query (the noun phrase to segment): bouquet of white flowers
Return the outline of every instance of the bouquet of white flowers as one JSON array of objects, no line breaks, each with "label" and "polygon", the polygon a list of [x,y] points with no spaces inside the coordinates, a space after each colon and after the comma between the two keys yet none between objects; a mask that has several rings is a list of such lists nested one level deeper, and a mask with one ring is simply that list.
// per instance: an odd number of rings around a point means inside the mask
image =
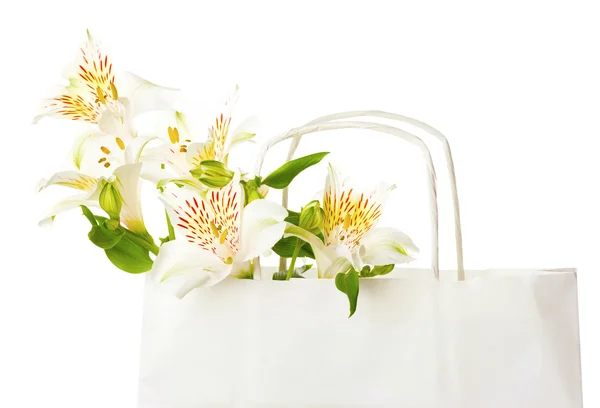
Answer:
[{"label": "bouquet of white flowers", "polygon": [[[61,185],[84,192],[60,201],[43,220],[50,221],[60,212],[79,207],[91,225],[89,240],[105,252],[108,259],[117,267],[129,273],[148,272],[181,299],[195,288],[214,285],[227,278],[257,279],[261,255],[272,251],[291,262],[273,275],[276,280],[299,278],[313,265],[296,266],[297,257],[314,258],[320,279],[335,279],[335,285],[350,298],[351,316],[356,309],[360,278],[385,275],[394,269],[394,265],[411,261],[419,251],[406,234],[391,228],[373,228],[382,214],[386,196],[394,187],[383,185],[361,191],[329,165],[323,200],[313,200],[295,212],[267,199],[269,189],[286,189],[302,171],[321,162],[329,153],[321,152],[288,161],[264,178],[230,166],[229,155],[231,150],[254,138],[255,132],[246,128],[247,120],[231,131],[232,113],[239,94],[237,87],[209,129],[207,137],[200,140],[190,133],[184,114],[173,109],[178,90],[159,86],[130,73],[119,73],[88,32],[75,60],[65,72],[69,84],[44,101],[34,123],[46,115],[89,123],[89,131],[77,141],[73,150],[73,169],[56,173],[39,185],[41,190],[53,185]],[[146,229],[141,211],[140,184],[143,180],[154,183],[166,210],[168,236],[156,240]],[[142,135],[136,129],[134,117],[148,111],[166,111],[171,113],[172,123],[164,129],[154,129],[150,135]],[[92,212],[92,206],[102,210],[103,214]]]}]

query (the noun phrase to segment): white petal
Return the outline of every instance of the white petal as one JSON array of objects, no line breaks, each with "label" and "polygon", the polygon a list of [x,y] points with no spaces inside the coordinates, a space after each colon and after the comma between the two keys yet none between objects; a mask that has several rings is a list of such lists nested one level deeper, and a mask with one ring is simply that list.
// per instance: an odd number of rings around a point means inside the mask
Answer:
[{"label": "white petal", "polygon": [[78,170],[81,169],[81,163],[83,158],[85,154],[86,149],[88,146],[88,142],[94,139],[94,138],[103,135],[95,130],[89,130],[82,135],[78,137],[73,147],[72,154],[73,162]]},{"label": "white petal", "polygon": [[144,162],[145,152],[148,148],[148,144],[159,138],[155,136],[139,136],[131,141],[127,147],[128,152],[132,157],[131,163]]},{"label": "white petal", "polygon": [[236,135],[240,133],[256,133],[260,125],[258,116],[250,116],[243,120],[232,129],[231,134]]},{"label": "white petal", "polygon": [[325,213],[324,226],[325,243],[329,246],[343,243],[351,248],[359,244],[362,238],[377,222],[382,213],[383,206],[390,187],[371,189],[364,189],[348,182],[330,164],[323,201],[323,208]]},{"label": "white petal", "polygon": [[340,195],[342,190],[344,181],[342,176],[332,164],[330,163],[328,167],[328,174],[326,180],[325,191],[333,195],[338,196]]},{"label": "white petal", "polygon": [[415,245],[408,235],[394,228],[375,228],[367,233],[363,238],[361,242],[362,245],[360,251],[362,261],[371,265],[383,265],[405,263],[409,262],[415,259],[419,252],[419,250]]},{"label": "white petal", "polygon": [[160,197],[166,205],[167,211],[176,232],[182,239],[194,243],[208,251],[217,255],[224,261],[229,263],[235,259],[240,247],[240,239],[241,213],[244,200],[243,191],[239,183],[239,178],[235,178],[230,184],[220,189],[214,189],[203,192],[187,187],[178,188],[172,184],[167,185],[164,192]]},{"label": "white petal", "polygon": [[69,197],[56,203],[42,218],[39,222],[39,225],[44,226],[51,225],[56,215],[61,213],[67,211],[77,208],[82,205],[89,207],[98,206],[98,202],[97,199],[90,199],[90,195],[86,194],[82,194]]},{"label": "white petal", "polygon": [[189,162],[187,158],[190,150],[188,148],[188,152],[181,152],[179,144],[174,145],[169,142],[164,142],[165,146],[165,149],[163,153],[165,155],[163,163],[172,168],[175,173],[180,176],[184,177],[190,175],[189,171],[198,166],[192,166]]},{"label": "white petal", "polygon": [[[182,137],[181,132],[179,133],[180,137],[180,141],[174,143],[164,136],[168,134],[167,127],[159,131],[159,137],[145,137],[144,145],[138,150],[137,161],[152,162],[160,164],[173,170],[177,176],[189,176],[189,171],[193,168],[188,162],[186,158],[189,153],[190,149],[193,144],[188,144]],[[157,143],[147,148],[145,144],[156,139]],[[136,142],[143,137],[139,136],[133,141]]]},{"label": "white petal", "polygon": [[144,162],[142,168],[140,177],[144,180],[151,182],[153,185],[158,186],[161,181],[171,179],[173,175],[171,172],[164,169],[158,163]]},{"label": "white petal", "polygon": [[120,147],[115,136],[111,135],[99,135],[85,140],[85,148],[80,160],[81,171],[86,174],[98,177],[103,177],[107,178],[111,177],[115,169],[127,163],[125,155],[125,150]]},{"label": "white petal", "polygon": [[356,179],[339,170],[339,166],[330,164],[329,165],[326,185],[326,189],[336,193],[338,195],[345,191],[353,190],[355,196],[359,196],[361,192],[369,196],[376,201],[382,204],[384,204],[389,193],[397,187],[395,185],[385,182],[378,182],[375,186],[360,179]]},{"label": "white petal", "polygon": [[325,272],[322,278],[335,278],[338,273],[344,273],[353,268],[352,264],[348,260],[346,257],[342,257],[337,258]]},{"label": "white petal", "polygon": [[160,144],[154,145],[153,146],[144,148],[138,161],[147,162],[162,163],[166,163],[168,155],[168,145],[160,140]]},{"label": "white petal", "polygon": [[229,136],[226,141],[225,152],[228,153],[233,149],[244,143],[251,142],[249,143],[254,143],[253,139],[256,135],[258,128],[259,128],[258,119],[255,115],[244,120],[231,131]]},{"label": "white petal", "polygon": [[193,140],[193,135],[189,121],[187,117],[183,112],[175,111],[174,114],[175,122],[174,126],[178,129],[181,141]]},{"label": "white petal", "polygon": [[117,78],[117,87],[120,93],[127,96],[131,103],[131,115],[134,117],[145,112],[171,109],[179,94],[179,90],[160,86],[155,84],[129,72],[125,72]]},{"label": "white petal", "polygon": [[240,249],[235,260],[240,261],[246,261],[258,256],[271,248],[278,240],[282,238],[286,225],[284,219],[288,216],[288,212],[279,204],[266,200],[254,200],[245,207],[242,213],[240,245]]},{"label": "white petal", "polygon": [[230,276],[235,278],[242,279],[254,279],[254,267],[253,262],[250,261],[246,262],[234,262],[232,266],[232,270]]},{"label": "white petal", "polygon": [[327,271],[333,262],[337,257],[334,251],[330,248],[326,247],[324,243],[315,235],[297,226],[288,223],[286,227],[284,237],[294,236],[310,244],[314,252],[318,270],[319,278],[325,277]]},{"label": "white petal", "polygon": [[[158,160],[160,163],[172,168],[176,175],[182,177],[189,176],[189,171],[196,167],[190,164],[188,157],[194,148],[195,143],[192,143],[192,135],[188,123],[188,119],[182,112],[176,111],[169,111],[166,119],[158,126],[161,145],[156,147],[154,161]],[[180,139],[176,141],[170,140],[168,128],[176,128]],[[166,115],[159,115],[162,117]]]},{"label": "white petal", "polygon": [[[208,189],[206,186],[190,175],[186,177],[175,177],[163,179],[160,179],[157,184],[157,188],[164,188],[170,185],[171,183],[188,187],[200,194],[204,194]],[[150,176],[154,177],[160,174],[156,173]],[[154,179],[148,179],[151,181]]]},{"label": "white petal", "polygon": [[[165,190],[158,196],[165,205],[173,222],[176,232],[178,229],[175,220],[177,220],[181,211],[175,212],[174,210],[187,207],[191,212],[192,205],[195,209],[206,208],[210,219],[214,218],[212,209],[209,207],[204,207],[201,205],[203,200],[202,195],[199,191],[196,191],[192,188],[183,187],[181,188],[176,185],[176,180],[171,184],[170,180],[159,186]],[[186,231],[179,231],[185,236]],[[196,213],[190,212],[191,215]]]},{"label": "white petal", "polygon": [[98,119],[98,125],[101,132],[107,135],[110,135],[122,138],[125,142],[135,137],[135,133],[133,130],[133,124],[130,118],[131,114],[129,101],[125,98],[120,98],[119,102],[121,106],[120,112],[116,113],[109,109],[104,109],[101,113]]},{"label": "white petal", "polygon": [[269,186],[263,184],[257,189],[258,193],[264,198],[266,198],[267,197],[270,190]]},{"label": "white petal", "polygon": [[[358,255],[358,251],[351,251],[345,244],[339,244],[329,247],[329,251],[333,251],[336,259],[342,258],[347,260],[355,270],[360,271],[364,265],[363,261],[361,259]],[[331,277],[330,275],[325,277]]]},{"label": "white petal", "polygon": [[93,192],[96,188],[98,183],[98,179],[75,171],[65,171],[56,173],[48,180],[41,180],[38,186],[38,192],[52,185],[60,185],[84,191],[89,192]]},{"label": "white petal", "polygon": [[178,297],[182,298],[195,288],[210,286],[222,281],[230,274],[232,266],[224,264],[217,256],[208,251],[202,249],[198,246],[182,240],[174,240],[162,245],[153,266],[151,273],[154,279],[164,284],[166,288]]},{"label": "white petal", "polygon": [[123,203],[121,211],[121,220],[127,227],[131,231],[135,233],[145,234],[147,231],[143,219],[140,198],[140,182],[139,184],[142,163],[138,163],[122,166],[116,169],[114,173],[117,181],[117,187],[121,196]]},{"label": "white petal", "polygon": [[230,135],[230,126],[232,113],[238,98],[238,89],[237,85],[236,88],[226,101],[225,105],[216,116],[214,121],[210,128],[207,142],[207,146],[211,149],[207,149],[203,159],[212,159],[225,162],[227,161],[227,155],[226,148],[228,145],[228,139]]},{"label": "white petal", "polygon": [[228,145],[225,149],[226,154],[227,153],[231,152],[232,149],[237,147],[245,143],[255,143],[253,139],[256,135],[255,133],[245,132],[239,133],[233,133],[234,137],[228,138]]}]

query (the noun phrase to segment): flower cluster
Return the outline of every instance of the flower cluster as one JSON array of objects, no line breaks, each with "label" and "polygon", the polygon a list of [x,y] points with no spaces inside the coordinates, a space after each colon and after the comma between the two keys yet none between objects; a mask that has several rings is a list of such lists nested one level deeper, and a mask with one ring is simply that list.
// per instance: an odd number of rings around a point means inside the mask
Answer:
[{"label": "flower cluster", "polygon": [[[315,259],[318,278],[334,279],[337,287],[349,297],[352,316],[356,308],[360,278],[381,276],[391,272],[395,265],[413,260],[419,251],[407,235],[393,228],[375,228],[392,185],[361,191],[329,165],[323,198],[309,202],[296,212],[266,198],[270,189],[285,189],[304,170],[321,162],[329,153],[321,152],[289,161],[265,177],[253,176],[230,165],[229,153],[242,143],[253,142],[254,130],[247,127],[252,121],[244,121],[236,128],[231,127],[233,110],[238,98],[237,87],[209,128],[207,136],[198,138],[190,132],[185,115],[175,109],[178,90],[157,85],[130,73],[117,71],[108,55],[103,52],[88,32],[75,60],[66,70],[68,85],[61,87],[42,103],[34,123],[47,115],[86,123],[85,133],[76,138],[72,154],[73,165],[41,182],[39,191],[55,184],[79,191],[75,194],[67,196],[53,207],[42,220],[50,223],[58,213],[79,208],[90,224],[89,240],[104,251],[108,259],[118,268],[131,273],[151,272],[154,278],[180,298],[200,287],[213,285],[227,278],[260,279],[260,257],[273,252],[287,260],[271,279],[284,280],[302,278],[311,265],[296,267],[297,258]],[[166,236],[156,241],[146,228],[141,210],[140,187],[142,182],[153,184],[166,209]],[[147,135],[139,131],[136,119],[140,114],[162,112],[170,117],[170,124]]]}]

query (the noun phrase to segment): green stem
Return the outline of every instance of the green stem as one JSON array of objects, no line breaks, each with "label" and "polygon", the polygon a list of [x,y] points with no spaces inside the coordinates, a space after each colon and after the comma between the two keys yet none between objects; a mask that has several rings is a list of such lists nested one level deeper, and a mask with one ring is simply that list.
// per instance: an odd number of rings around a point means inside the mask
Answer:
[{"label": "green stem", "polygon": [[165,213],[168,229],[168,233],[169,241],[175,240],[175,233],[174,228],[171,222],[167,211],[165,209]]},{"label": "green stem", "polygon": [[297,239],[297,240],[292,257],[291,261],[290,266],[287,273],[286,280],[290,280],[293,275],[295,267],[296,260],[297,258],[303,243],[300,239]]},{"label": "green stem", "polygon": [[151,252],[156,256],[158,255],[160,248],[156,245],[155,244],[148,248],[150,252]]}]

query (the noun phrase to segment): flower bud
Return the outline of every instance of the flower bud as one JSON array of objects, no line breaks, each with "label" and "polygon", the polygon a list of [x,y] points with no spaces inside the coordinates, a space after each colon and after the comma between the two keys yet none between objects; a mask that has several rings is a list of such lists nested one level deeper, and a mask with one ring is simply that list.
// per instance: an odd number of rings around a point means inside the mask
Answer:
[{"label": "flower bud", "polygon": [[314,200],[302,208],[299,219],[299,226],[304,229],[308,231],[316,234],[320,232],[323,228],[324,224],[324,210],[320,207],[320,203],[318,200]]},{"label": "flower bud", "polygon": [[229,184],[233,178],[234,172],[230,170],[221,162],[214,160],[205,160],[200,163],[199,167],[190,171],[190,173],[202,183],[210,188],[221,188]]},{"label": "flower bud", "polygon": [[113,183],[110,182],[105,184],[100,194],[99,201],[100,207],[108,214],[111,219],[116,220],[120,220],[120,214],[122,206],[122,200],[121,195],[116,187]]},{"label": "flower bud", "polygon": [[260,188],[263,186],[257,186],[257,179],[251,180],[244,183],[244,188],[246,200],[246,205],[255,200],[264,199],[264,194],[260,191],[265,189]]},{"label": "flower bud", "polygon": [[121,228],[120,223],[120,221],[115,219],[109,219],[111,220],[106,220],[105,225],[106,228],[110,231],[115,231]]}]

